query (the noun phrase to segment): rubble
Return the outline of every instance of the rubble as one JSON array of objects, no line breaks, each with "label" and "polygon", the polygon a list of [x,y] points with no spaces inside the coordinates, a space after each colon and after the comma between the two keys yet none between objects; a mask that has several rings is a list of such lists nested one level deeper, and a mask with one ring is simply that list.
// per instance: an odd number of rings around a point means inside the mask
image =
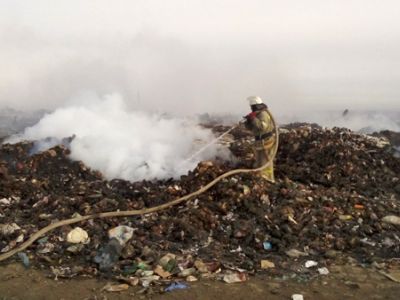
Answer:
[{"label": "rubble", "polygon": [[[85,221],[79,224],[81,230],[67,226],[54,230],[28,248],[20,259],[31,265],[38,265],[52,270],[56,277],[68,277],[80,275],[97,276],[102,273],[125,278],[124,284],[136,283],[146,287],[159,281],[168,282],[178,279],[189,282],[204,278],[214,278],[229,282],[243,282],[249,273],[263,272],[284,276],[288,274],[327,274],[326,269],[303,270],[307,260],[315,260],[322,268],[337,261],[351,258],[364,264],[388,260],[400,256],[400,229],[393,220],[400,215],[400,159],[395,157],[385,138],[379,137],[373,138],[340,128],[327,129],[303,124],[290,126],[281,131],[281,141],[276,162],[276,183],[272,184],[263,180],[255,174],[239,174],[223,180],[207,192],[185,203],[153,214],[120,218],[108,218]],[[0,177],[0,249],[10,250],[33,233],[57,220],[68,219],[74,216],[121,210],[131,210],[160,205],[197,190],[218,176],[232,169],[252,166],[252,135],[241,127],[232,131],[224,140],[237,160],[200,163],[197,168],[178,179],[132,182],[116,179],[107,182],[99,172],[87,168],[82,162],[70,160],[70,150],[61,144],[47,151],[30,155],[34,142],[2,145],[0,149],[1,174],[6,173],[8,178]],[[228,127],[213,126],[215,133],[223,133]],[[78,231],[87,233],[77,238],[71,232]],[[275,268],[265,261],[274,262]]]}]

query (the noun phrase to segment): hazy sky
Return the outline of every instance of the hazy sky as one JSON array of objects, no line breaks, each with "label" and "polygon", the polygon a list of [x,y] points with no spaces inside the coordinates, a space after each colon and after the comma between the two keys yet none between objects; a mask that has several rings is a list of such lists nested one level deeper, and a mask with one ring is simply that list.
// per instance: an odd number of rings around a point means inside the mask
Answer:
[{"label": "hazy sky", "polygon": [[32,1],[0,0],[0,105],[21,108],[54,108],[88,90],[102,95],[115,92],[121,94],[133,108],[186,112],[203,111],[239,112],[248,110],[244,97],[255,94],[267,99],[273,109],[280,111],[294,111],[303,107],[325,108],[400,109],[400,2],[388,0],[301,0],[283,0],[279,1],[259,0],[115,0],[111,1],[97,0],[38,0]]}]

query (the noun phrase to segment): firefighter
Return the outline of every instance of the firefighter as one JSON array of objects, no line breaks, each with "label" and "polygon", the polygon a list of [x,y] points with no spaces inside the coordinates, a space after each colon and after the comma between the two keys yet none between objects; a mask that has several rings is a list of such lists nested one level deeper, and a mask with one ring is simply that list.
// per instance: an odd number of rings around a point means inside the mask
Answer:
[{"label": "firefighter", "polygon": [[[258,168],[266,164],[269,160],[273,158],[273,150],[276,140],[274,133],[275,128],[267,106],[259,96],[251,96],[247,98],[252,111],[245,118],[245,125],[247,129],[251,130],[255,138],[253,149],[255,158],[254,168]],[[273,183],[275,182],[273,165],[273,161],[269,166],[260,172],[261,177]]]}]

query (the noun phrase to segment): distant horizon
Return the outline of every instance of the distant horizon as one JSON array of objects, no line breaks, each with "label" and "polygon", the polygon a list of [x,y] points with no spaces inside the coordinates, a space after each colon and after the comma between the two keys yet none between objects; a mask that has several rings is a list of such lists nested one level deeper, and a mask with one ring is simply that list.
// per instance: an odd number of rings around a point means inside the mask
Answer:
[{"label": "distant horizon", "polygon": [[[298,111],[297,113],[289,112],[281,114],[274,114],[279,124],[287,124],[299,122],[310,123],[315,123],[323,126],[332,127],[336,126],[349,128],[355,131],[366,130],[372,132],[386,130],[400,132],[400,111],[378,110],[349,110],[347,117],[341,117],[344,109],[330,110]],[[13,114],[9,115],[9,112],[5,112],[6,108],[0,108],[0,135],[7,135],[14,134],[21,131],[25,128],[35,125],[45,114],[50,114],[55,111],[49,110],[40,110],[28,112],[19,111],[12,108],[7,108],[13,110]],[[241,120],[243,114],[235,113],[215,113],[206,112],[202,113],[196,113],[192,115],[182,116],[180,117],[195,117],[200,118],[208,115],[211,119],[215,118],[226,125],[233,124]],[[159,115],[164,112],[158,112]]]},{"label": "distant horizon", "polygon": [[[370,113],[378,112],[382,112],[390,114],[394,113],[395,114],[400,113],[400,107],[396,109],[390,109],[386,108],[380,109],[363,109],[357,108],[353,109],[344,107],[335,109],[331,108],[321,109],[323,108],[318,108],[311,110],[308,108],[303,109],[304,111],[323,112],[342,112],[347,109],[351,112],[361,112],[365,113],[372,112]],[[45,112],[49,112],[53,111],[58,108],[51,109],[47,108],[43,108],[27,109],[25,110],[20,108],[9,106],[2,106],[0,109],[0,113],[5,110],[14,110],[15,112],[30,113],[41,112],[41,111]],[[214,115],[225,115],[223,114],[230,115],[228,114],[240,115],[240,113],[220,112],[212,112],[204,111],[202,112],[195,112],[193,115],[209,114]],[[243,106],[244,111],[249,108],[247,106]],[[297,109],[297,111],[301,111],[302,109]],[[165,111],[164,113],[170,113]],[[130,109],[133,110],[135,109]],[[192,115],[187,115],[190,116]]]}]

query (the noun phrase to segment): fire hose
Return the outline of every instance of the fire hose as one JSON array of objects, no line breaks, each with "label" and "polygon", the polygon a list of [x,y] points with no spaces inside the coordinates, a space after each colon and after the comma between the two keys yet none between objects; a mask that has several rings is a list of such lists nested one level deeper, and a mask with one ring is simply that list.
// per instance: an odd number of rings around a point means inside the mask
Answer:
[{"label": "fire hose", "polygon": [[6,260],[15,254],[24,250],[34,243],[34,242],[47,233],[57,228],[64,226],[73,224],[92,219],[102,218],[125,217],[148,214],[160,211],[179,204],[188,200],[205,192],[222,180],[231,176],[242,173],[251,173],[260,172],[271,165],[276,155],[279,143],[279,130],[274,118],[270,112],[268,112],[273,124],[275,132],[275,143],[269,161],[261,167],[253,169],[237,169],[229,171],[219,176],[198,190],[182,197],[158,206],[138,210],[116,211],[92,214],[59,221],[46,226],[30,236],[30,238],[17,247],[8,252],[0,255],[0,261]]}]

